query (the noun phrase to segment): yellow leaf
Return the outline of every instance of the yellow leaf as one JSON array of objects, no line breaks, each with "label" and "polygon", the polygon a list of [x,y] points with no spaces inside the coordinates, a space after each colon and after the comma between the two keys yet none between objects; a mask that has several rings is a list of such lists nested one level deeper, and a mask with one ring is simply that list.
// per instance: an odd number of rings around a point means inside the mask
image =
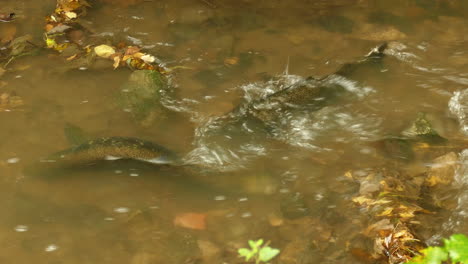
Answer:
[{"label": "yellow leaf", "polygon": [[392,214],[393,208],[389,207],[384,210],[384,211],[377,215],[378,216],[390,216]]},{"label": "yellow leaf", "polygon": [[416,215],[414,215],[414,211],[406,211],[408,212],[403,212],[399,213],[399,217],[402,218],[412,218]]},{"label": "yellow leaf", "polygon": [[373,205],[378,205],[390,203],[392,201],[385,199],[380,199],[371,203]]},{"label": "yellow leaf", "polygon": [[97,56],[104,58],[109,58],[113,53],[114,55],[115,51],[113,47],[106,45],[99,45],[94,48],[94,52],[95,52]]},{"label": "yellow leaf", "polygon": [[64,50],[68,47],[69,43],[65,43],[61,44],[56,44],[54,48],[56,50],[60,52]]},{"label": "yellow leaf", "polygon": [[351,171],[346,171],[348,172],[345,172],[344,176],[349,179],[353,179],[353,175],[352,175]]},{"label": "yellow leaf", "polygon": [[46,44],[48,48],[53,48],[57,45],[55,40],[54,39],[46,38]]},{"label": "yellow leaf", "polygon": [[228,66],[232,66],[235,65],[239,63],[239,58],[237,57],[229,57],[224,60],[224,65]]},{"label": "yellow leaf", "polygon": [[352,198],[352,201],[359,204],[359,205],[368,204],[369,204],[374,201],[373,200],[363,196],[358,196],[360,197],[356,197]]},{"label": "yellow leaf", "polygon": [[121,57],[117,56],[113,58],[114,62],[113,65],[114,69],[118,68],[119,64],[120,66]]},{"label": "yellow leaf", "polygon": [[74,12],[65,12],[65,16],[70,19],[74,19],[77,18],[77,14]]},{"label": "yellow leaf", "polygon": [[156,58],[155,57],[151,55],[146,54],[142,56],[141,55],[141,59],[145,62],[148,63],[152,63],[156,61]]},{"label": "yellow leaf", "polygon": [[74,59],[79,55],[77,54],[75,54],[65,59],[68,61],[70,61]]}]

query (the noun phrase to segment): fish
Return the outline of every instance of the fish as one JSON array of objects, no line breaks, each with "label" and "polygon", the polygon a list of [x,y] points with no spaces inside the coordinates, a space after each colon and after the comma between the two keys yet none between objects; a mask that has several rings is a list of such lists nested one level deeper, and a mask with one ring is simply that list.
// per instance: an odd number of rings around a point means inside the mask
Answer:
[{"label": "fish", "polygon": [[243,115],[254,118],[264,123],[275,123],[279,113],[283,113],[286,111],[293,111],[296,109],[307,109],[307,111],[316,111],[326,106],[337,103],[341,99],[345,99],[353,95],[339,82],[333,80],[351,76],[359,69],[363,67],[375,68],[375,65],[381,64],[382,59],[387,48],[387,43],[383,43],[373,49],[362,59],[356,62],[348,63],[344,64],[334,73],[321,78],[308,77],[304,81],[292,85],[262,98],[238,106],[230,113],[225,116],[236,116]]},{"label": "fish", "polygon": [[58,163],[62,166],[69,166],[90,165],[102,161],[111,161],[123,159],[127,159],[139,161],[152,164],[160,165],[169,164],[174,165],[180,163],[180,158],[172,151],[156,143],[138,138],[126,137],[103,137],[90,140],[79,145],[55,153],[40,161],[42,162],[53,163]]}]

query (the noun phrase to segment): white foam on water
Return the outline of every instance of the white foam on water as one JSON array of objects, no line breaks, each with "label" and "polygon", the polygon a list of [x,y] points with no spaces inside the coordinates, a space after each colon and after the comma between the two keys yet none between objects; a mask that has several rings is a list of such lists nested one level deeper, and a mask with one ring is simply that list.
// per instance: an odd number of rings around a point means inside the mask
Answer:
[{"label": "white foam on water", "polygon": [[[336,140],[335,135],[340,135],[343,143],[349,143],[358,140],[371,140],[379,134],[379,127],[382,121],[376,116],[370,113],[350,112],[353,106],[341,105],[329,106],[316,111],[311,111],[305,106],[303,111],[294,106],[289,110],[274,112],[275,118],[267,124],[269,132],[266,133],[244,120],[245,105],[251,103],[256,104],[252,106],[268,111],[274,111],[278,107],[259,100],[286,88],[292,89],[301,85],[308,85],[311,89],[323,85],[328,86],[339,85],[356,97],[352,104],[358,104],[370,94],[377,92],[372,87],[362,86],[357,82],[341,76],[332,75],[323,80],[307,80],[300,76],[284,74],[265,82],[251,83],[238,87],[244,91],[245,104],[240,107],[238,112],[219,117],[211,117],[195,129],[194,149],[184,157],[184,163],[193,164],[199,164],[225,171],[234,170],[244,168],[253,160],[272,152],[267,145],[268,137],[279,140],[292,146],[298,147],[317,152],[332,151],[324,145],[320,146],[317,142]],[[259,139],[262,135],[266,139]]]},{"label": "white foam on water", "polygon": [[452,114],[458,119],[460,126],[461,131],[466,135],[468,135],[468,89],[466,89],[462,91],[456,91],[449,101],[449,109]]},{"label": "white foam on water", "polygon": [[381,134],[380,125],[383,120],[374,114],[369,113],[351,112],[347,107],[341,106],[326,107],[314,112],[309,112],[305,111],[295,115],[285,115],[280,118],[286,121],[273,128],[273,134],[275,138],[294,146],[308,149],[317,152],[332,151],[320,142],[327,142],[336,141],[344,143],[350,143],[358,141],[368,141],[376,139]]},{"label": "white foam on water", "polygon": [[356,95],[360,98],[363,98],[368,95],[375,92],[375,89],[369,86],[362,86],[357,82],[342,76],[338,75],[330,75],[324,80],[326,85],[331,85],[336,84],[340,85],[346,89],[348,91]]}]

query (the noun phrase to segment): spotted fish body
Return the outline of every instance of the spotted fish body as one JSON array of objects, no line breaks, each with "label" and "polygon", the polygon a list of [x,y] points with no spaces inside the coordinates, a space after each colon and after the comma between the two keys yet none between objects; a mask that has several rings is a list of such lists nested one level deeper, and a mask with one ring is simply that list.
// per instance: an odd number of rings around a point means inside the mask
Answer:
[{"label": "spotted fish body", "polygon": [[127,159],[136,160],[149,163],[158,164],[178,164],[180,161],[176,154],[165,148],[152,142],[135,138],[125,137],[104,137],[91,140],[77,146],[53,154],[43,161],[46,162],[56,162],[62,165],[72,165],[92,164],[104,160],[110,160]]}]

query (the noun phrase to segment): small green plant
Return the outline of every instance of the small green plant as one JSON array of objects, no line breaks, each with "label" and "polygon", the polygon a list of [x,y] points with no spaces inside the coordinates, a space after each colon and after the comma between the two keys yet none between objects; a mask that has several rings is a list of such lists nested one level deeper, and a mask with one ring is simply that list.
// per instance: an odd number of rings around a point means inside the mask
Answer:
[{"label": "small green plant", "polygon": [[444,247],[429,247],[420,251],[424,254],[415,257],[405,264],[432,264],[449,263],[453,263],[468,264],[468,237],[462,234],[454,234],[448,239],[444,239]]},{"label": "small green plant", "polygon": [[266,263],[267,263],[280,253],[279,249],[272,248],[268,246],[269,242],[265,243],[265,245],[263,245],[263,239],[260,239],[255,241],[253,240],[249,240],[248,243],[250,247],[250,249],[246,248],[241,248],[237,251],[240,257],[244,257],[246,261],[255,260],[255,264]]}]

